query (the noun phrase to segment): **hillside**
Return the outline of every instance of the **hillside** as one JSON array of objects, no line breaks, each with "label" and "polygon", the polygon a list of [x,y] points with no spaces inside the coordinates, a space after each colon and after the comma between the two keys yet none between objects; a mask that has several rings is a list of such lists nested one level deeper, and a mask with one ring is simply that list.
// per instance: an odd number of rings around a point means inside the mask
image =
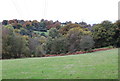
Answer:
[{"label": "hillside", "polygon": [[96,48],[100,48],[112,46],[113,47],[119,48],[120,46],[120,20],[118,20],[114,23],[110,22],[112,21],[106,20],[102,21],[101,23],[90,25],[85,22],[79,22],[74,23],[70,22],[62,23],[58,21],[52,22],[54,21],[49,20],[45,20],[43,19],[40,21],[35,20],[31,21],[27,21],[14,19],[15,20],[3,20],[2,23],[2,49],[3,47],[2,54],[2,59],[20,58],[31,57],[42,57],[46,55],[47,54],[51,55],[56,54],[56,55],[60,54],[75,53],[73,52],[84,51],[89,51]]},{"label": "hillside", "polygon": [[32,58],[18,59],[4,60],[2,61],[3,65],[2,67],[3,69],[3,73],[2,75],[3,79],[117,79],[118,77],[118,49],[111,49],[113,50],[102,51],[91,53],[90,53],[79,55],[60,56],[54,57]]}]

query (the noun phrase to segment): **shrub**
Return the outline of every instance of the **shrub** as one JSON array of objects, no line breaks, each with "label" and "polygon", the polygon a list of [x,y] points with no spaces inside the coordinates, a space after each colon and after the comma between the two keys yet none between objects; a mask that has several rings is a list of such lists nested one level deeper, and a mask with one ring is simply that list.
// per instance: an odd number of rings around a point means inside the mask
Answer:
[{"label": "shrub", "polygon": [[67,36],[68,42],[68,46],[69,52],[81,51],[79,50],[81,49],[80,46],[81,40],[83,36],[88,35],[92,34],[91,33],[90,31],[86,31],[83,29],[79,27],[75,27],[77,28],[73,28],[68,31]]},{"label": "shrub", "polygon": [[87,51],[88,50],[92,49],[93,46],[94,48],[94,43],[95,43],[92,37],[88,35],[84,36],[83,35],[80,41],[80,46],[81,50]]},{"label": "shrub", "polygon": [[53,38],[57,38],[60,37],[59,31],[55,28],[51,28],[49,31],[49,36]]},{"label": "shrub", "polygon": [[12,28],[12,26],[11,28],[8,24],[8,26],[4,27],[6,26],[1,27],[3,28],[2,33],[3,33],[2,38],[2,45],[3,49],[2,56],[4,57],[1,57],[6,59],[7,58],[19,58],[23,56],[27,56],[25,55],[27,54],[29,50],[27,46],[27,42],[25,38],[24,38],[20,35],[14,32]]},{"label": "shrub", "polygon": [[46,49],[47,53],[52,54],[58,54],[63,53],[67,53],[67,39],[64,37],[61,37],[53,39],[49,38],[46,44]]},{"label": "shrub", "polygon": [[114,40],[113,36],[115,35],[115,29],[116,27],[112,22],[108,21],[103,21],[103,22],[94,26],[93,27],[93,33],[92,33],[95,43],[95,47],[104,47],[112,45],[114,45]]}]

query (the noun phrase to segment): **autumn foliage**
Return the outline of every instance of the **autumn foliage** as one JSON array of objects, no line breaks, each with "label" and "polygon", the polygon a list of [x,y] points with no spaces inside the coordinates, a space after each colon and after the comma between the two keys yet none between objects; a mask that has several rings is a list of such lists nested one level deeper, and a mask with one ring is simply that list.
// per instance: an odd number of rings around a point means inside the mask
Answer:
[{"label": "autumn foliage", "polygon": [[27,21],[14,19],[12,20],[3,20],[2,23],[2,44],[3,49],[2,56],[3,59],[15,58],[30,57],[36,57],[49,56],[60,55],[77,54],[86,53],[86,51],[90,51],[89,52],[93,50],[93,48],[99,48],[108,46],[119,47],[120,47],[120,35],[119,37],[120,31],[120,20],[119,20],[114,23],[113,23],[109,21],[102,21],[101,23],[92,25],[82,22],[76,23],[78,22],[73,23],[69,21],[69,22],[62,23],[58,21],[46,20],[42,19],[41,21],[33,20],[34,21],[28,20]]}]

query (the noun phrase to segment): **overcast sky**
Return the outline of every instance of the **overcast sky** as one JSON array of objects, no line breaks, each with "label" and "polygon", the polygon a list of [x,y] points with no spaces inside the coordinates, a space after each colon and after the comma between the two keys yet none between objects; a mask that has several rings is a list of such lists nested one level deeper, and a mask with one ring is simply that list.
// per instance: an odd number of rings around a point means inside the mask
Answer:
[{"label": "overcast sky", "polygon": [[40,21],[42,18],[55,21],[58,20],[62,22],[68,21],[77,22],[84,21],[91,24],[96,23],[98,23],[104,20],[109,20],[113,22],[117,20],[118,18],[118,1],[120,0],[0,0],[0,11],[1,9],[0,16],[0,21],[7,19],[7,20],[14,19],[32,20],[36,20]]}]

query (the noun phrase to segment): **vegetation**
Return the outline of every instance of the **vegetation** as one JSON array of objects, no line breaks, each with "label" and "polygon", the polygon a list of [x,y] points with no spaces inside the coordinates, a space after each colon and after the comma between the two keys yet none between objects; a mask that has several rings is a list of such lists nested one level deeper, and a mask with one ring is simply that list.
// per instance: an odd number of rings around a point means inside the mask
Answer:
[{"label": "vegetation", "polygon": [[92,49],[93,48],[99,48],[109,46],[120,47],[120,35],[119,37],[120,31],[120,20],[118,20],[114,23],[113,23],[109,21],[104,21],[98,24],[95,24],[92,26],[84,22],[77,23],[76,21],[75,23],[69,22],[62,23],[58,21],[56,21],[54,22],[50,20],[50,21],[42,19],[39,23],[37,20],[29,21],[19,20],[16,19],[12,20],[3,20],[2,25],[2,41],[3,52],[2,53],[3,59],[17,58],[28,57],[42,57],[46,54],[53,54],[70,53],[78,51],[87,51]]},{"label": "vegetation", "polygon": [[[112,46],[116,44],[115,42],[117,40],[113,38],[115,36],[116,32],[115,32],[117,27],[116,24],[112,24],[112,22],[108,21],[104,21],[100,24],[96,24],[98,25],[93,26],[93,35],[96,45],[95,43],[96,47]],[[119,37],[118,36],[118,38],[119,38]]]},{"label": "vegetation", "polygon": [[118,79],[118,49],[111,49],[113,50],[102,51],[91,53],[84,54],[78,55],[60,56],[56,57],[52,57],[36,58],[17,59],[9,60],[3,60],[2,63],[3,73],[2,78],[5,79]]}]

